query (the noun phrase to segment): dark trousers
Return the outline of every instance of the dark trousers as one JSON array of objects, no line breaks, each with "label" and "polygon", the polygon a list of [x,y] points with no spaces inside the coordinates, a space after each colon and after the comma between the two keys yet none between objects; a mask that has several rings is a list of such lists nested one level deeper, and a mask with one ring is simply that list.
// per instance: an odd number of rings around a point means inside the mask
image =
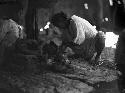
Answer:
[{"label": "dark trousers", "polygon": [[123,75],[119,76],[118,83],[119,89],[121,90],[125,89],[125,64],[117,64],[117,68],[122,74]]}]

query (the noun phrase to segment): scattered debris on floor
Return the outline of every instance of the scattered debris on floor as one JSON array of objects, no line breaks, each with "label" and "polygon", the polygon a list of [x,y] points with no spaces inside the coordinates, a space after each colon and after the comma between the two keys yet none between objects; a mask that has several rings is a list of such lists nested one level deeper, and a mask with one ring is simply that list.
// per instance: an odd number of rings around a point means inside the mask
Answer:
[{"label": "scattered debris on floor", "polygon": [[[25,73],[19,76],[16,75],[16,74],[9,72],[1,72],[1,76],[4,80],[5,78],[7,83],[8,82],[11,87],[14,86],[18,87],[21,91],[24,91],[21,93],[91,93],[89,92],[97,93],[94,91],[99,90],[95,88],[97,87],[97,88],[99,87],[101,82],[105,82],[105,84],[104,85],[111,82],[116,81],[118,77],[117,77],[119,73],[117,70],[113,69],[111,69],[101,66],[96,67],[92,66],[82,59],[77,59],[73,60],[69,60],[71,61],[70,68],[71,66],[70,70],[67,68],[64,69],[68,71],[70,71],[66,73],[58,73],[48,70],[42,70],[38,72],[40,73],[34,73],[35,71],[31,73]],[[115,85],[117,85],[117,82],[116,82],[114,87],[111,86],[111,89],[109,89],[108,93],[114,93],[109,91],[114,91],[114,89],[119,88]],[[57,67],[57,71],[60,67],[61,70],[61,66]],[[1,83],[1,88],[4,84]],[[99,92],[102,93],[107,93],[105,92]],[[4,82],[3,82],[3,83],[7,84]],[[0,83],[2,80],[1,78],[1,80]],[[6,88],[5,86],[4,88]],[[71,71],[71,74],[70,72]],[[106,90],[107,92],[107,89]]]}]

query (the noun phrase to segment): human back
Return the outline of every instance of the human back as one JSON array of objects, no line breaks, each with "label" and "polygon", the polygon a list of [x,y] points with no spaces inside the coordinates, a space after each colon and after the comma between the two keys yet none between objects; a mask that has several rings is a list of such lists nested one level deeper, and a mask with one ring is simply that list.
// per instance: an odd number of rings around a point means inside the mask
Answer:
[{"label": "human back", "polygon": [[[93,55],[96,51],[95,50],[95,37],[98,32],[97,31],[88,21],[82,18],[75,15],[74,15],[71,17],[74,23],[76,28],[74,32],[78,33],[77,34],[74,40],[74,43],[78,44],[79,46],[72,47],[72,48],[76,54],[80,54],[81,55],[86,59],[91,59]],[[73,31],[72,29],[71,31]]]}]

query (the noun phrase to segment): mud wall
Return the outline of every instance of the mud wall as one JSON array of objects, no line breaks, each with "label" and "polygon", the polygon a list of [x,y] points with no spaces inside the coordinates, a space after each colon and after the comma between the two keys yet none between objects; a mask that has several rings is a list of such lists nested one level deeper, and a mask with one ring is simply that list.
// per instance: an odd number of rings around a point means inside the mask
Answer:
[{"label": "mud wall", "polygon": [[[110,15],[108,4],[108,0],[76,0],[34,0],[36,1],[32,0],[16,0],[14,1],[19,1],[22,6],[20,7],[22,7],[21,11],[19,5],[17,4],[14,5],[10,4],[8,8],[8,5],[1,5],[0,3],[0,17],[4,16],[2,15],[13,16],[13,15],[17,17],[14,18],[17,18],[20,14],[19,20],[20,18],[19,23],[25,25],[25,15],[27,11],[27,7],[30,3],[31,11],[34,7],[35,8],[38,10],[37,13],[38,20],[37,18],[38,24],[38,29],[45,26],[47,21],[48,21],[52,14],[56,13],[60,11],[64,11],[69,17],[73,15],[74,14],[86,19],[87,20],[93,25],[99,26],[103,25],[102,22],[103,18],[105,17],[109,17]],[[85,8],[85,4],[87,4],[88,9]],[[110,28],[109,23],[108,25],[104,25],[105,27],[109,26]],[[20,10],[19,14],[16,13]],[[106,10],[106,14],[105,12]],[[107,24],[106,22],[105,24]]]},{"label": "mud wall", "polygon": [[[104,17],[104,16],[108,16],[106,15],[104,15],[103,12],[105,5],[103,5],[103,2],[105,1],[101,0],[93,0],[95,1],[89,0],[59,0],[57,1],[56,1],[48,7],[43,7],[42,9],[42,5],[39,9],[38,7],[38,24],[39,24],[38,28],[43,27],[45,24],[48,19],[49,21],[49,18],[51,15],[61,11],[64,11],[69,17],[73,15],[74,14],[83,18],[89,21],[92,25],[101,26],[101,23]],[[87,4],[88,9],[85,8],[85,4]],[[108,11],[107,12],[108,14]]]}]

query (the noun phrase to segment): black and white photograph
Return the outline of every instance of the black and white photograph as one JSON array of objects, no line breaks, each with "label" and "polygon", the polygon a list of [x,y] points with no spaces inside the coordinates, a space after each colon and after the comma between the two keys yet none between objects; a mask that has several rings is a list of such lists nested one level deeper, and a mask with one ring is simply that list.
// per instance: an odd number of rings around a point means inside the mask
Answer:
[{"label": "black and white photograph", "polygon": [[0,0],[0,93],[125,93],[125,0]]}]

